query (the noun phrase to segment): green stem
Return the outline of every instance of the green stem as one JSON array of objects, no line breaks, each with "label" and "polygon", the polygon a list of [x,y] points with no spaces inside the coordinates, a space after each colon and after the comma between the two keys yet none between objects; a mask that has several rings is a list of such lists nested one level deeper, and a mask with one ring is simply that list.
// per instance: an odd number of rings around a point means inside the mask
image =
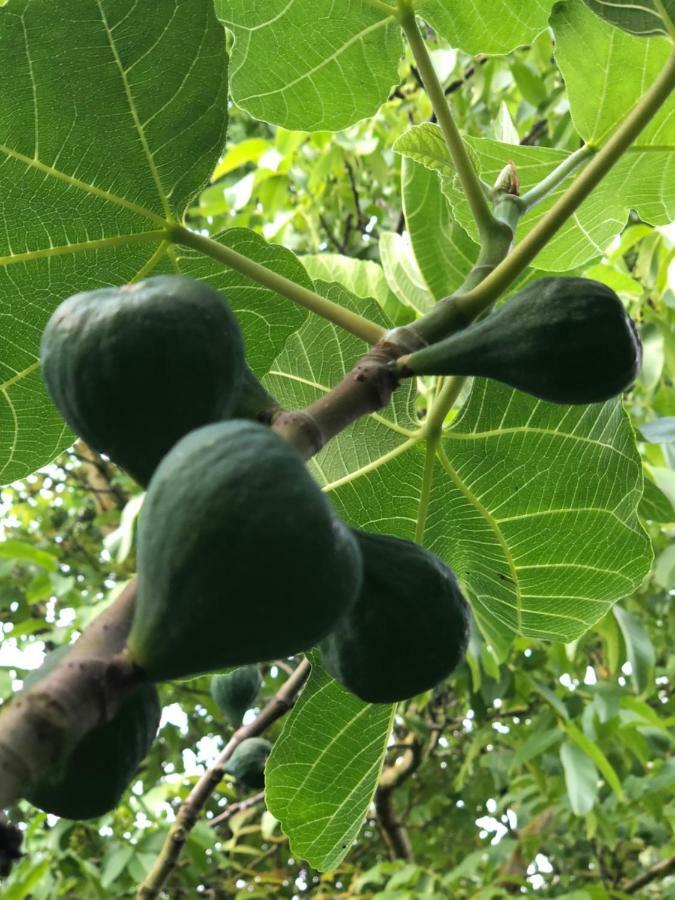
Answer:
[{"label": "green stem", "polygon": [[671,41],[675,43],[675,25],[672,20],[672,16],[666,8],[665,2],[662,0],[654,0],[654,4],[665,26]]},{"label": "green stem", "polygon": [[478,258],[462,284],[458,290],[459,295],[466,293],[483,281],[507,256],[512,244],[513,236],[519,215],[518,209],[515,204],[510,204],[514,207],[515,214],[509,227],[498,233],[493,234],[481,247]]},{"label": "green stem", "polygon": [[442,435],[442,428],[445,418],[457,399],[467,379],[458,375],[445,380],[440,391],[432,404],[424,427],[423,436],[426,440],[426,455],[416,529],[415,541],[422,545],[424,536],[433,482],[433,476],[436,454]]},{"label": "green stem", "polygon": [[581,165],[596,154],[596,150],[588,145],[585,145],[571,154],[547,176],[521,197],[521,201],[528,210],[537,205],[559,187],[561,183]]},{"label": "green stem", "polygon": [[445,380],[442,388],[428,415],[424,429],[424,435],[431,441],[434,435],[440,435],[446,416],[457,400],[467,379],[463,376],[454,376]]},{"label": "green stem", "polygon": [[266,288],[284,296],[372,345],[376,344],[384,334],[383,328],[325,298],[313,291],[307,289],[214,240],[191,231],[181,226],[175,226],[169,230],[170,239],[175,243],[188,247],[212,258],[260,284]]},{"label": "green stem", "polygon": [[421,545],[423,542],[433,482],[434,465],[436,456],[436,452],[440,439],[440,432],[430,435],[427,439],[425,464],[416,527],[415,542]]},{"label": "green stem", "polygon": [[397,14],[396,8],[387,3],[382,0],[366,0],[367,3],[374,8],[386,14],[391,17],[395,18]]},{"label": "green stem", "polygon": [[[400,326],[387,333],[386,339],[398,347],[402,354],[407,354],[435,342],[445,336],[452,316],[452,332],[470,324],[471,319],[465,318],[452,303],[453,298],[442,301],[427,314],[410,325]],[[511,247],[518,217],[525,209],[518,204],[519,198],[510,196],[510,204],[513,208],[510,225],[490,235],[481,248],[478,259],[453,297],[467,294],[490,275],[505,259]],[[405,365],[406,357],[402,355],[398,363]]]},{"label": "green stem", "polygon": [[410,0],[399,0],[399,20],[411,48],[426,91],[439,124],[442,130],[456,170],[470,206],[481,237],[486,238],[499,226],[492,214],[489,203],[480,180],[474,168],[460,133],[456,125],[442,87],[437,76],[423,38],[416,21],[415,13]]},{"label": "green stem", "polygon": [[486,279],[463,295],[450,297],[443,301],[415,324],[415,329],[429,343],[435,342],[469,324],[486,309],[514,282],[565,223],[571,217],[627,150],[665,102],[675,86],[675,53],[673,53],[652,86],[643,96],[609,140],[571,185],[565,193],[514,250]]}]

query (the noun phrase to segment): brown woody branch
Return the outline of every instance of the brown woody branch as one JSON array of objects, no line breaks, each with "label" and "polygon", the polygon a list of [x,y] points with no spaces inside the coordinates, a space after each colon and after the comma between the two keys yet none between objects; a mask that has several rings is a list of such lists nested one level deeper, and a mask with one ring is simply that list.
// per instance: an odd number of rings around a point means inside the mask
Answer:
[{"label": "brown woody branch", "polygon": [[225,765],[238,745],[244,740],[261,734],[270,725],[289,711],[310,673],[310,662],[304,659],[278,692],[261,711],[254,721],[236,731],[216,761],[201,777],[181,807],[170,829],[161,851],[153,867],[141,885],[137,894],[137,900],[147,900],[157,897],[170,873],[176,864],[190,832],[213,791],[225,774]]},{"label": "brown woody branch", "polygon": [[94,450],[86,444],[83,440],[79,439],[75,444],[72,455],[82,463],[84,482],[93,495],[97,513],[101,514],[116,509],[121,510],[125,505],[128,499],[123,490],[114,482],[112,465],[107,462]]},{"label": "brown woody branch", "polygon": [[398,374],[388,365],[407,350],[402,345],[389,341],[386,337],[363,356],[336,387],[301,411],[288,412],[279,410],[272,418],[272,429],[298,449],[305,459],[311,458],[331,439],[361,417],[380,410],[388,404],[399,383]]},{"label": "brown woody branch", "polygon": [[411,731],[402,743],[405,748],[402,756],[395,764],[384,769],[380,777],[375,796],[375,808],[381,831],[391,859],[413,860],[413,851],[406,827],[401,817],[397,815],[394,802],[394,791],[417,770],[423,758],[422,746]]},{"label": "brown woody branch", "polygon": [[510,857],[501,867],[499,871],[498,885],[511,893],[520,893],[523,886],[526,882],[527,870],[534,854],[533,844],[538,848],[542,842],[542,837],[553,821],[553,808],[547,807],[522,828],[512,834],[517,840],[516,846]]},{"label": "brown woody branch", "polygon": [[208,825],[212,827],[218,826],[224,823],[234,815],[238,813],[252,808],[264,800],[264,791],[259,792],[236,803],[230,803],[222,813],[208,821]]},{"label": "brown woody branch", "polygon": [[88,628],[73,647],[72,651],[40,682],[5,706],[0,717],[0,809],[12,805],[36,777],[65,758],[71,747],[91,729],[113,717],[125,696],[138,684],[139,674],[130,663],[121,656],[131,624],[136,588],[136,580],[130,583],[113,603]]},{"label": "brown woody branch", "polygon": [[621,892],[628,894],[636,894],[639,890],[652,882],[665,877],[672,872],[675,872],[675,854],[672,855],[660,861],[624,885]]}]

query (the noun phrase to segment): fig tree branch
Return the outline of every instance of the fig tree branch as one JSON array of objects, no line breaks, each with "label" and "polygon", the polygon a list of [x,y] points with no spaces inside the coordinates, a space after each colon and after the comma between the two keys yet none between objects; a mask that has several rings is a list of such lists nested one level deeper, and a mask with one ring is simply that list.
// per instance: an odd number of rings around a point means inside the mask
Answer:
[{"label": "fig tree branch", "polygon": [[[62,760],[69,748],[93,728],[111,718],[126,692],[138,683],[139,675],[121,653],[130,625],[136,589],[135,579],[117,600],[85,632],[66,659],[36,686],[3,709],[0,721],[0,808],[15,802],[35,776]],[[333,437],[358,419],[386,406],[399,383],[397,374],[390,364],[402,354],[421,346],[414,332],[401,331],[397,341],[384,338],[364,355],[336,387],[303,410],[286,412],[274,405],[266,422],[282,437],[294,445],[305,459],[311,458]],[[260,402],[275,402],[266,395]]]},{"label": "fig tree branch", "polygon": [[385,331],[378,325],[267,268],[219,242],[191,231],[183,226],[174,226],[170,233],[173,242],[193,249],[218,261],[267,288],[285,297],[371,344],[377,343]]},{"label": "fig tree branch", "polygon": [[224,823],[235,814],[249,809],[264,801],[264,791],[261,791],[236,803],[229,803],[227,807],[221,814],[207,821],[210,827],[216,827]]},{"label": "fig tree branch", "polygon": [[26,785],[52,766],[58,764],[74,744],[90,730],[113,716],[124,697],[138,682],[138,674],[119,657],[130,627],[136,591],[135,578],[117,598],[86,630],[68,655],[38,684],[15,699],[4,708],[0,717],[0,808],[7,808],[21,796]]},{"label": "fig tree branch", "polygon": [[488,199],[470,158],[462,137],[456,124],[417,23],[414,9],[411,0],[399,0],[399,21],[413,53],[426,92],[432,105],[438,123],[442,130],[455,167],[483,242],[493,231],[499,227],[492,213]]},{"label": "fig tree branch", "polygon": [[520,200],[528,211],[541,202],[560,186],[560,184],[578,168],[595,155],[597,151],[589,145],[585,145],[572,153],[555,168],[551,173],[523,195]]},{"label": "fig tree branch", "polygon": [[675,871],[675,853],[665,859],[658,862],[624,885],[621,889],[623,893],[630,894],[635,894],[642,888],[656,880],[666,877],[670,873]]},{"label": "fig tree branch", "polygon": [[383,831],[383,836],[391,857],[395,859],[413,860],[413,852],[405,824],[396,812],[393,797],[395,790],[417,770],[423,758],[423,749],[413,732],[410,732],[404,742],[406,746],[403,754],[393,765],[383,769],[375,795],[375,806],[378,819]]},{"label": "fig tree branch", "polygon": [[[0,807],[7,807],[18,799],[28,783],[66,755],[70,747],[92,728],[111,718],[127,691],[138,683],[138,674],[120,653],[129,629],[136,588],[133,581],[110,607],[84,633],[69,655],[39,684],[5,707],[0,718]],[[296,446],[307,460],[331,438],[357,419],[387,405],[399,381],[389,362],[416,348],[409,342],[422,339],[411,330],[382,337],[382,329],[236,254],[237,271],[261,273],[270,289],[290,292],[295,300],[299,290],[310,308],[317,305],[338,324],[348,321],[364,340],[377,345],[362,358],[335,389],[305,409],[295,413],[276,412],[272,428]],[[655,114],[675,84],[675,54],[661,75],[603,149],[593,159],[561,200],[523,243],[478,286],[454,301],[449,325],[465,324],[485,309],[515,279],[562,224],[573,213]],[[208,254],[230,266],[232,251],[209,239],[177,227],[173,239]],[[440,304],[440,319],[432,314],[419,321],[431,325],[427,335],[446,327],[447,304]],[[442,403],[437,402],[438,416],[452,398],[453,387],[448,387]]]},{"label": "fig tree branch", "polygon": [[298,694],[308,677],[311,669],[309,661],[305,659],[298,666],[282,687],[251,723],[238,729],[229,741],[216,761],[200,778],[181,807],[169,831],[157,860],[138,890],[137,900],[149,900],[158,896],[170,873],[176,865],[182,849],[201,811],[225,773],[225,765],[236,748],[243,740],[260,735],[275,721],[287,713],[292,707]]},{"label": "fig tree branch", "polygon": [[484,311],[514,282],[565,223],[577,210],[633,143],[666,101],[675,87],[675,51],[658,77],[607,142],[575,180],[563,195],[515,249],[478,285],[465,293],[447,298],[414,324],[414,328],[429,344],[464,327]]},{"label": "fig tree branch", "polygon": [[[140,674],[122,652],[131,623],[137,583],[135,579],[110,606],[84,633],[64,660],[37,685],[19,696],[3,708],[0,720],[0,808],[6,808],[22,796],[24,789],[41,773],[60,762],[86,733],[113,716],[123,698],[139,682]],[[305,459],[309,459],[328,440],[353,421],[386,405],[399,380],[386,365],[402,351],[396,345],[384,343],[368,352],[333,391],[300,412],[275,411],[272,421],[273,429],[296,446]],[[239,733],[229,751],[246,735]],[[265,723],[265,717],[256,719],[257,727]],[[283,705],[284,694],[275,706]]]},{"label": "fig tree branch", "polygon": [[[94,495],[97,513],[104,513],[114,509],[122,510],[128,499],[123,490],[113,482],[112,468],[101,456],[80,439],[75,444],[73,456],[82,463],[82,480],[86,486]],[[105,525],[101,530],[105,533],[113,529],[113,525]],[[75,477],[79,476],[80,472],[74,472]]]}]

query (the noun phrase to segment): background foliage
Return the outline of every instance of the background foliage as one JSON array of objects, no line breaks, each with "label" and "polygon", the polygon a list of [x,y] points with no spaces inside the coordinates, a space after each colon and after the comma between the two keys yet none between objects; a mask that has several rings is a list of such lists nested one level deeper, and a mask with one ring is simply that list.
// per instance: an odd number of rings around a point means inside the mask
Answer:
[{"label": "background foliage", "polygon": [[[645,368],[626,404],[632,427],[615,404],[565,423],[547,420],[547,407],[498,387],[478,385],[445,441],[454,477],[442,470],[425,523],[425,542],[448,558],[479,598],[474,608],[490,641],[475,630],[467,663],[451,682],[395,710],[353,704],[317,667],[274,752],[266,812],[261,801],[217,823],[220,815],[244,796],[232,781],[223,782],[189,840],[183,863],[168,886],[169,896],[262,897],[493,898],[526,888],[551,897],[675,896],[675,881],[663,876],[642,887],[634,879],[673,853],[675,704],[672,689],[675,492],[675,350],[674,219],[673,104],[535,263],[539,271],[573,272],[602,280],[619,291],[642,328]],[[170,165],[185,149],[164,145],[165,132],[207,84],[221,105],[202,109],[200,145],[218,147],[226,119],[218,25],[212,16],[174,21],[161,3],[151,13],[167,54],[180,34],[175,68],[158,97],[148,48],[130,42],[121,66],[144,91],[151,155],[160,154],[154,181],[106,184],[108,195],[80,190],[79,218],[72,215],[73,186],[25,161],[71,138],[59,132],[68,110],[51,110],[39,96],[23,118],[9,103],[0,116],[12,152],[0,172],[0,209],[18,265],[2,265],[3,292],[25,299],[41,265],[49,268],[53,293],[99,286],[92,258],[122,282],[149,264],[144,235],[162,210],[156,180],[178,214],[189,200],[190,223],[246,253],[379,321],[406,322],[457,286],[476,257],[476,237],[436,133],[416,68],[403,51],[398,28],[380,26],[368,4],[350,0],[351,16],[322,31],[327,44],[316,48],[303,24],[316,16],[315,4],[298,0],[273,31],[292,43],[300,67],[292,80],[270,52],[270,28],[253,31],[256,49],[242,39],[251,14],[248,3],[222,0],[215,11],[234,33],[227,148],[202,192],[190,199],[209,174],[203,162],[185,173]],[[134,571],[133,524],[139,501],[134,483],[79,445],[33,476],[26,473],[72,441],[53,412],[36,417],[37,371],[25,348],[7,343],[3,381],[4,480],[23,477],[2,490],[0,693],[7,699],[48,648],[72,640]],[[527,190],[580,144],[602,141],[662,65],[666,44],[612,29],[579,0],[555,8],[557,65],[547,24],[552,4],[539,0],[515,21],[504,2],[489,5],[499,26],[486,35],[471,13],[449,17],[438,0],[427,0],[424,11],[434,62],[483,175],[493,181],[509,153]],[[27,853],[3,888],[5,897],[130,897],[157,855],[173,813],[231,732],[210,697],[208,677],[161,686],[164,712],[160,737],[121,806],[98,821],[72,824],[20,804]],[[415,434],[435,387],[430,381],[417,399],[402,390],[391,408],[341,434],[312,465],[315,473],[349,521],[415,537],[425,456]],[[228,292],[245,328],[251,364],[283,403],[302,406],[336,381],[361,344],[209,261],[182,252],[176,264]],[[510,519],[514,546],[537,535],[531,500],[543,496],[549,512],[563,511],[583,488],[572,477],[581,470],[599,473],[603,491],[587,517],[561,521],[557,543],[537,558],[538,566],[592,552],[595,569],[568,586],[570,595],[588,602],[576,628],[543,619],[562,597],[538,594],[523,572],[506,571],[499,585],[491,584],[497,543],[485,520]],[[335,781],[368,818],[359,832],[351,806],[340,829],[316,828],[290,848],[272,812],[289,820],[297,813],[281,768],[291,733],[300,736],[291,756],[309,786]],[[28,17],[26,34],[48,82],[48,49],[82,24],[73,1],[65,4],[56,35]],[[110,119],[125,112],[84,88],[76,126],[111,138]],[[480,419],[496,409],[516,435],[497,467],[488,455],[491,424]],[[54,218],[23,231],[13,207],[27,193],[26,181]],[[341,47],[353,28],[366,35],[349,43],[351,58],[313,79],[313,56]],[[314,759],[311,728],[326,736],[348,731],[350,753]],[[391,715],[394,725],[374,806],[359,783],[378,768]],[[138,169],[132,132],[116,127],[110,152]],[[265,666],[261,705],[282,683],[289,660]],[[94,144],[76,171],[100,184],[101,146]],[[616,454],[630,452],[631,428],[637,429],[640,457],[632,457],[633,475],[612,468]],[[46,237],[53,246],[57,226],[64,246],[83,245],[81,254],[36,256]],[[91,64],[99,64],[106,34],[91,20]],[[513,637],[512,610],[531,614],[530,637]],[[522,507],[511,489],[520,470],[534,476]],[[336,693],[331,708],[313,715],[312,698],[321,687]],[[478,494],[489,516],[475,517],[464,500],[466,484]],[[540,440],[518,442],[517,432],[537,414]],[[654,544],[655,563],[639,589],[646,558],[643,526]],[[82,85],[105,91],[105,77],[82,68]],[[17,45],[3,13],[0,53]],[[249,52],[271,59],[258,73],[242,63]],[[547,200],[522,223],[521,237],[552,202]],[[623,503],[623,521],[612,531],[604,520]],[[453,530],[476,541],[473,553],[453,540]],[[35,338],[37,316],[23,322],[25,341]],[[640,462],[647,480],[637,522]],[[307,130],[312,89],[317,99],[311,132]],[[593,51],[578,52],[582,33]],[[354,89],[353,71],[368,72]],[[25,413],[18,435],[15,410]]]}]

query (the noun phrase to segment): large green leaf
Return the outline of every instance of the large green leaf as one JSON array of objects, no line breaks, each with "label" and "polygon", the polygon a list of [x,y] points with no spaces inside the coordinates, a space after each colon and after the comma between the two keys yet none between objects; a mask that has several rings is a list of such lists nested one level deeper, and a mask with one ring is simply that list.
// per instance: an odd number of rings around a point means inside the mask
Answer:
[{"label": "large green leaf", "polygon": [[619,401],[583,407],[565,407],[540,401],[491,381],[476,380],[470,399],[447,435],[436,467],[425,542],[452,565],[471,590],[475,612],[485,632],[499,642],[515,632],[537,638],[572,641],[604,616],[614,601],[633,592],[647,573],[651,559],[650,544],[635,514],[642,490],[641,468],[630,423]]},{"label": "large green leaf", "polygon": [[634,35],[647,37],[659,34],[675,34],[675,0],[661,0],[660,9],[653,0],[591,0],[585,0],[586,4],[599,16],[608,22]]},{"label": "large green leaf", "polygon": [[128,281],[153,267],[166,219],[179,220],[193,195],[204,185],[221,149],[225,135],[227,87],[223,29],[216,20],[209,0],[130,5],[122,0],[65,0],[57,5],[47,0],[16,0],[0,10],[0,250],[0,474],[0,482],[7,483],[50,461],[72,438],[45,394],[39,374],[38,351],[42,328],[56,305],[70,293]]},{"label": "large green leaf", "polygon": [[269,810],[280,822],[289,839],[292,853],[319,870],[333,869],[344,859],[360,829],[375,791],[393,721],[394,707],[387,704],[367,704],[348,692],[332,679],[313,655],[311,676],[273,749],[266,766],[266,801]]},{"label": "large green leaf", "polygon": [[392,291],[407,305],[420,315],[430,311],[436,303],[420,270],[408,235],[402,235],[395,232],[383,232],[380,237],[379,248],[382,264],[387,281]]},{"label": "large green leaf", "polygon": [[[551,23],[556,37],[556,59],[564,77],[573,120],[577,131],[588,144],[601,146],[662,70],[672,50],[669,41],[662,37],[644,39],[620,31],[594,14],[582,0],[569,0],[555,8]],[[638,137],[636,146],[655,146],[666,148],[675,146],[675,100],[671,98]]]},{"label": "large green leaf", "polygon": [[[374,261],[358,259],[337,254],[323,253],[323,254],[301,256],[300,260],[311,278],[329,282],[338,281],[352,293],[361,298],[374,298],[393,322],[398,325],[404,308],[389,286],[382,267]],[[409,321],[412,314],[405,319]]]},{"label": "large green leaf", "polygon": [[216,13],[235,36],[232,58],[231,88],[235,102],[256,118],[297,130],[340,130],[375,112],[386,99],[398,77],[397,70],[402,50],[401,29],[393,19],[363,0],[342,0],[338,3],[317,4],[315,0],[215,0]]},{"label": "large green leaf", "polygon": [[546,28],[550,11],[555,0],[527,0],[517,3],[512,0],[464,0],[450,4],[445,0],[420,0],[415,5],[417,10],[451,45],[472,53],[505,54],[519,46],[530,43]]},{"label": "large green leaf", "polygon": [[[333,439],[310,464],[344,517],[355,526],[409,538],[424,535],[424,543],[453,567],[470,592],[475,614],[488,637],[501,646],[516,634],[571,642],[604,616],[614,601],[633,592],[647,573],[651,559],[650,545],[636,514],[642,490],[642,471],[631,426],[619,400],[591,406],[569,407],[546,403],[488,380],[476,380],[459,417],[445,432],[441,447],[425,469],[426,445],[413,411],[411,385],[395,393],[394,403],[380,414],[362,419]],[[311,318],[288,341],[265,382],[288,408],[301,407],[323,395],[351,368],[366,347],[355,338],[341,334],[332,324]],[[372,320],[383,321],[376,303],[352,300],[342,288],[317,285],[331,299],[359,309]]]},{"label": "large green leaf", "polygon": [[[204,185],[221,152],[227,119],[227,62],[224,33],[207,0],[171,0],[150,9],[118,0],[61,3],[57,16],[48,0],[17,0],[0,12],[0,211],[5,229],[0,233],[0,312],[4,322],[0,340],[0,482],[7,483],[47,463],[73,439],[48,397],[40,379],[38,356],[41,332],[51,312],[64,297],[76,292],[129,281],[159,271],[179,272],[208,281],[226,294],[241,320],[251,366],[261,376],[308,313],[270,291],[207,258],[172,247],[164,241],[166,224],[181,220],[195,193]],[[252,232],[236,228],[220,237],[228,246],[309,288],[313,283],[292,253],[267,243]],[[63,77],[62,59],[68,59],[68,78]]]}]

